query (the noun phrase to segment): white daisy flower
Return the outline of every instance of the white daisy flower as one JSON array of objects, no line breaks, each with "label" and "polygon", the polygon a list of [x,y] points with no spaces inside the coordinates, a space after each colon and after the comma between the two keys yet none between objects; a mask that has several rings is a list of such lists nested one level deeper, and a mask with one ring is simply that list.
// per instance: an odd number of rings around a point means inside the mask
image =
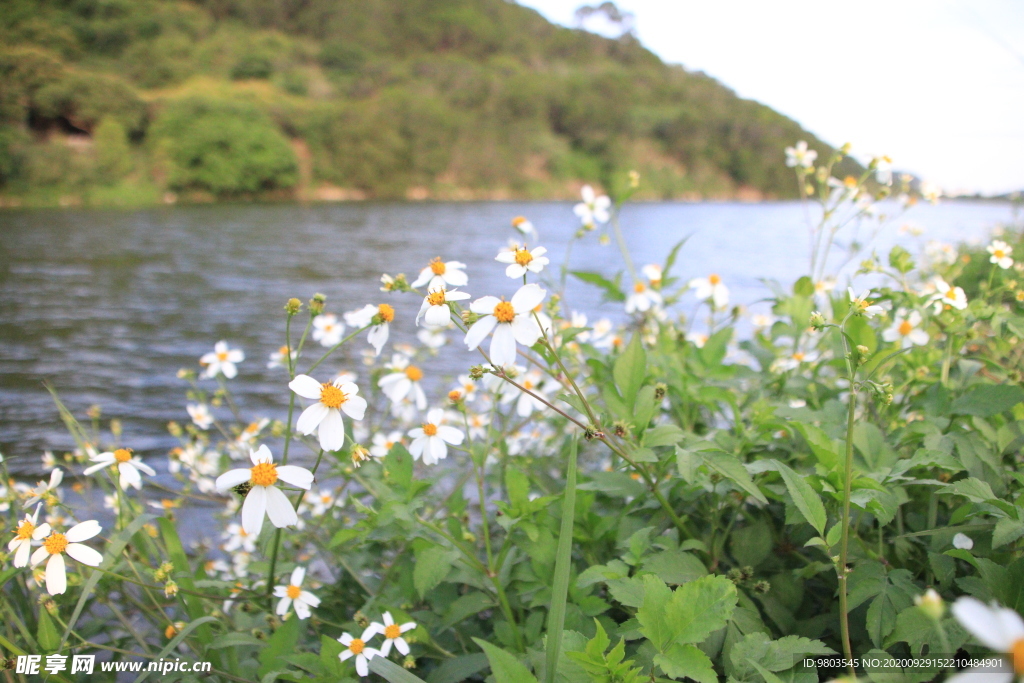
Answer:
[{"label": "white daisy flower", "polygon": [[511,222],[513,227],[525,236],[537,237],[537,233],[535,228],[531,222],[523,216],[514,217]]},{"label": "white daisy flower", "polygon": [[575,205],[573,211],[581,221],[582,225],[589,229],[593,229],[596,223],[607,223],[610,219],[610,213],[611,201],[608,196],[604,195],[597,196],[593,188],[588,184],[581,187],[581,197],[583,201]]},{"label": "white daisy flower", "polygon": [[754,314],[751,320],[754,327],[760,329],[766,329],[771,327],[774,325],[775,319],[771,314]]},{"label": "white daisy flower", "polygon": [[298,519],[291,503],[282,491],[274,485],[279,480],[308,491],[313,481],[313,474],[305,468],[289,465],[276,466],[273,462],[273,457],[267,445],[261,445],[257,451],[250,451],[250,457],[253,464],[252,468],[230,470],[216,479],[216,488],[222,494],[241,484],[248,483],[250,488],[242,505],[242,526],[247,534],[258,536],[262,528],[264,516],[268,516],[274,526],[280,528],[297,525]]},{"label": "white daisy flower", "polygon": [[25,507],[30,507],[39,502],[59,494],[59,487],[63,479],[63,472],[60,468],[56,468],[51,471],[49,481],[39,481],[34,489],[28,489],[29,496],[24,503]]},{"label": "white daisy flower", "polygon": [[543,255],[548,251],[543,247],[537,247],[532,250],[514,243],[508,248],[501,251],[495,258],[497,262],[508,264],[505,272],[508,277],[515,279],[523,278],[527,272],[540,273],[551,261]]},{"label": "white daisy flower", "polygon": [[402,432],[396,430],[385,435],[382,431],[373,435],[370,453],[373,457],[381,458],[386,456],[394,445],[402,442],[403,437]]},{"label": "white daisy flower", "polygon": [[443,424],[445,415],[443,409],[437,408],[430,411],[427,415],[427,422],[423,423],[421,427],[410,430],[408,434],[413,440],[408,448],[415,461],[422,457],[424,464],[434,464],[447,457],[447,444],[459,445],[463,442],[465,434],[460,430]]},{"label": "white daisy flower", "polygon": [[296,427],[301,434],[308,435],[318,430],[320,446],[326,451],[337,451],[343,447],[345,436],[342,412],[357,420],[362,420],[366,409],[366,400],[358,395],[358,388],[355,383],[336,380],[331,383],[320,383],[308,375],[302,374],[295,377],[288,385],[295,393],[304,398],[317,401],[305,409],[298,419]]},{"label": "white daisy flower", "polygon": [[[516,414],[522,417],[526,417],[536,410],[541,410],[546,407],[542,401],[523,391],[507,392],[502,398],[502,403],[516,402]],[[543,374],[538,370],[534,369],[526,373],[521,377],[516,379],[517,383],[532,392],[546,398],[549,390]]]},{"label": "white daisy flower", "polygon": [[980,643],[993,651],[1010,655],[1013,671],[1001,671],[989,669],[969,669],[946,679],[951,683],[1007,683],[1024,674],[1024,657],[1017,653],[1024,652],[1024,621],[1017,612],[994,603],[989,606],[974,598],[968,597],[961,597],[954,602],[951,609],[953,615],[962,626]]},{"label": "white daisy flower", "polygon": [[122,489],[126,489],[130,486],[140,490],[142,485],[140,471],[150,476],[155,476],[156,472],[138,457],[134,456],[131,449],[121,448],[111,452],[105,452],[90,457],[91,462],[97,463],[84,470],[83,474],[90,475],[105,468],[116,465],[119,473],[119,484]]},{"label": "white daisy flower", "polygon": [[892,326],[882,332],[883,341],[890,342],[900,341],[902,348],[907,348],[913,345],[921,346],[927,344],[930,336],[920,327],[922,320],[921,314],[917,311],[908,312],[900,308],[895,314]]},{"label": "white daisy flower", "polygon": [[193,423],[201,429],[206,430],[210,427],[213,422],[213,417],[208,408],[205,404],[187,404],[186,409]]},{"label": "white daisy flower", "polygon": [[380,651],[374,648],[367,647],[367,641],[373,638],[377,633],[376,625],[372,624],[364,630],[359,638],[355,638],[346,632],[337,640],[347,648],[339,654],[339,659],[343,662],[354,657],[356,669],[359,676],[364,677],[369,674],[368,661],[374,657],[382,655]]},{"label": "white daisy flower", "polygon": [[647,264],[641,268],[642,274],[649,280],[651,287],[656,288],[656,289],[661,287],[663,276],[662,267],[656,264]]},{"label": "white daisy flower", "polygon": [[968,535],[961,533],[956,533],[951,544],[957,549],[970,550],[974,548],[974,542]]},{"label": "white daisy flower", "polygon": [[932,263],[950,265],[956,262],[957,258],[957,249],[951,244],[934,240],[930,240],[926,245],[925,250],[925,255]]},{"label": "white daisy flower", "polygon": [[933,183],[926,181],[922,181],[919,185],[919,191],[922,197],[931,204],[936,204],[942,195],[942,191],[940,187]]},{"label": "white daisy flower", "polygon": [[394,319],[395,312],[393,307],[387,304],[380,304],[376,306],[369,304],[362,308],[345,314],[345,319],[348,324],[357,328],[362,328],[372,324],[367,335],[367,340],[374,348],[378,357],[389,336],[389,325]]},{"label": "white daisy flower", "polygon": [[625,305],[625,313],[644,312],[662,304],[662,299],[661,294],[649,287],[644,283],[638,280],[633,287],[633,291],[626,300]]},{"label": "white daisy flower", "polygon": [[697,278],[690,281],[689,287],[694,290],[695,296],[701,300],[711,300],[714,308],[721,309],[727,305],[729,300],[729,290],[723,283],[721,277],[716,274],[712,274],[705,278]]},{"label": "white daisy flower", "polygon": [[66,589],[66,568],[63,556],[65,552],[74,559],[83,564],[94,567],[98,566],[103,560],[101,553],[81,543],[98,535],[103,529],[94,519],[72,526],[66,533],[52,532],[49,524],[43,524],[36,531],[41,533],[45,538],[42,545],[34,551],[31,557],[31,563],[33,567],[40,564],[47,558],[45,579],[47,592],[51,595],[63,594]]},{"label": "white daisy flower", "polygon": [[297,357],[297,349],[292,349],[290,353],[287,345],[282,345],[277,351],[270,354],[267,366],[268,369],[274,369],[280,367],[288,367],[289,354],[291,360],[295,360]]},{"label": "white daisy flower", "polygon": [[991,244],[986,248],[990,255],[990,262],[997,265],[1003,269],[1007,269],[1013,266],[1012,251],[1012,247],[1004,241],[998,240],[993,240]]},{"label": "white daisy flower", "polygon": [[690,332],[685,335],[685,339],[691,342],[698,348],[703,348],[709,338],[708,334],[697,332]]},{"label": "white daisy flower", "polygon": [[278,616],[285,616],[294,603],[295,615],[301,620],[309,618],[312,608],[319,607],[320,599],[310,592],[302,590],[301,585],[306,572],[304,567],[296,567],[292,573],[288,585],[279,585],[274,587],[274,596],[281,598],[275,611]]},{"label": "white daisy flower", "polygon": [[470,350],[476,349],[488,334],[494,331],[489,350],[490,360],[493,365],[500,366],[514,363],[516,359],[516,342],[530,347],[541,337],[541,330],[533,316],[533,311],[543,300],[548,292],[535,284],[531,283],[520,287],[510,301],[504,301],[492,296],[485,296],[473,302],[470,307],[471,311],[482,316],[468,331],[465,340]]},{"label": "white daisy flower", "polygon": [[471,401],[476,397],[478,388],[477,382],[468,375],[458,375],[454,390],[459,391],[462,397],[466,401]]},{"label": "white daisy flower", "polygon": [[783,372],[797,369],[801,364],[817,360],[817,354],[798,350],[787,357],[779,358],[772,363],[770,369],[774,372]]},{"label": "white daisy flower", "polygon": [[817,152],[808,148],[807,142],[802,140],[797,142],[795,146],[785,148],[786,160],[787,167],[794,167],[811,168],[817,157]]},{"label": "white daisy flower", "polygon": [[311,514],[316,517],[322,516],[336,506],[341,502],[335,492],[329,489],[320,489],[315,492],[311,491],[306,493],[303,498],[303,502],[309,504],[311,508]]},{"label": "white daisy flower", "polygon": [[482,412],[480,413],[470,413],[467,418],[470,436],[475,439],[481,439],[485,437],[487,433],[487,429],[490,423],[490,416]]},{"label": "white daisy flower", "polygon": [[401,655],[408,655],[410,651],[409,645],[402,636],[402,634],[417,627],[414,622],[409,622],[399,625],[395,623],[390,612],[385,612],[382,616],[383,623],[373,623],[370,627],[376,627],[378,633],[382,635],[384,640],[380,649],[380,655],[384,657],[388,656],[393,645]]},{"label": "white daisy flower", "polygon": [[229,380],[237,376],[237,364],[245,360],[244,352],[238,349],[230,349],[224,340],[215,343],[214,351],[203,355],[200,359],[200,365],[204,366],[205,370],[202,376],[206,378],[212,378],[220,374]]},{"label": "white daisy flower", "polygon": [[869,318],[884,313],[885,309],[881,306],[872,304],[868,297],[870,290],[864,291],[859,298],[856,295],[852,287],[848,287],[848,293],[850,302],[856,314],[860,314]]},{"label": "white daisy flower", "polygon": [[8,551],[14,554],[13,566],[17,568],[26,567],[29,562],[31,545],[33,541],[41,541],[50,533],[47,525],[37,525],[39,510],[38,506],[31,516],[27,514],[19,524],[15,532],[15,538],[8,543]]},{"label": "white daisy flower", "polygon": [[236,522],[232,522],[227,525],[225,531],[221,534],[221,538],[226,540],[222,547],[225,552],[232,553],[239,550],[253,554],[256,550],[256,545],[257,537],[246,532],[242,525]]},{"label": "white daisy flower", "polygon": [[[41,461],[44,469],[51,470],[57,466],[57,460],[52,451],[46,450],[41,457]],[[0,462],[2,462],[2,454],[0,454]]]},{"label": "white daisy flower", "polygon": [[345,329],[345,325],[339,321],[335,314],[328,313],[317,315],[312,322],[313,327],[312,334],[312,339],[319,342],[323,347],[331,347],[335,346],[341,342]]},{"label": "white daisy flower", "polygon": [[446,326],[423,326],[417,333],[417,338],[424,346],[433,351],[442,347],[447,343],[447,338],[445,331],[449,328]]},{"label": "white daisy flower", "polygon": [[426,325],[437,328],[443,328],[451,323],[451,310],[448,302],[464,300],[470,297],[468,293],[455,290],[449,291],[443,287],[438,288],[430,288],[422,303],[416,318],[416,326],[420,324],[422,318]]},{"label": "white daisy flower", "polygon": [[935,292],[931,298],[934,303],[934,313],[937,314],[941,312],[945,306],[949,306],[958,310],[964,310],[968,306],[966,295],[964,291],[961,287],[949,285],[940,277],[936,275],[928,284],[928,289]]},{"label": "white daisy flower", "polygon": [[875,167],[875,174],[877,182],[884,185],[892,185],[892,159],[888,156],[884,155],[879,157],[874,158],[872,163]]},{"label": "white daisy flower", "polygon": [[428,290],[443,289],[449,287],[458,287],[465,286],[468,282],[468,277],[464,271],[466,264],[456,261],[441,262],[440,257],[435,257],[428,266],[422,269],[418,277],[411,285],[414,289],[427,284]]},{"label": "white daisy flower", "polygon": [[407,398],[414,402],[418,410],[424,410],[428,402],[420,383],[424,375],[423,371],[419,367],[410,364],[407,357],[399,354],[395,354],[389,367],[394,371],[382,376],[378,383],[386,397],[394,403],[398,403]]}]

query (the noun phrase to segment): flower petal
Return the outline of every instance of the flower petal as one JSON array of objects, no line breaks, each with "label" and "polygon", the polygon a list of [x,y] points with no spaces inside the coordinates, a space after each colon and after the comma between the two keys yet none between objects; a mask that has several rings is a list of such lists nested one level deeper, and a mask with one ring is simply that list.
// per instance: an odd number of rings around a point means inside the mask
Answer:
[{"label": "flower petal", "polygon": [[271,486],[265,488],[266,496],[266,513],[274,526],[280,528],[297,525],[298,517],[292,504],[284,493],[277,487]]},{"label": "flower petal", "polygon": [[470,304],[470,309],[471,311],[480,315],[487,315],[493,313],[494,308],[501,302],[497,297],[491,296],[485,296],[476,300]]},{"label": "flower petal", "polygon": [[523,286],[512,296],[511,303],[516,313],[527,312],[537,307],[545,298],[547,292],[537,284],[532,283]]},{"label": "flower petal", "polygon": [[322,403],[318,402],[311,405],[304,410],[297,421],[296,428],[301,434],[306,435],[312,434],[326,417],[330,409]]},{"label": "flower petal", "polygon": [[66,549],[67,554],[74,559],[86,565],[95,567],[102,563],[103,557],[99,552],[88,546],[80,543],[69,543]]},{"label": "flower petal", "polygon": [[47,590],[49,594],[54,595],[63,594],[66,590],[66,571],[65,562],[61,553],[51,555],[47,563],[45,576]]},{"label": "flower petal", "polygon": [[[302,489],[309,490],[314,479],[314,475],[308,469],[297,466],[283,465],[276,468],[279,479],[287,483]],[[298,584],[293,581],[296,586]]]},{"label": "flower petal", "polygon": [[319,400],[322,388],[320,383],[308,375],[300,374],[295,377],[288,385],[297,395],[310,400]]},{"label": "flower petal", "polygon": [[267,502],[267,491],[266,487],[260,486],[253,486],[247,494],[242,506],[241,516],[243,529],[247,534],[254,535],[258,535],[262,529],[263,521],[266,512]]},{"label": "flower petal", "polygon": [[468,331],[465,338],[465,342],[470,350],[475,350],[486,337],[494,328],[497,323],[497,319],[491,315],[488,315],[478,320]]},{"label": "flower petal", "polygon": [[951,609],[953,614],[963,627],[971,633],[976,640],[990,649],[1000,652],[1007,652],[1010,648],[1012,643],[1007,634],[1002,632],[997,614],[981,601],[968,597],[961,597],[955,601]]},{"label": "flower petal", "polygon": [[336,409],[328,409],[325,417],[319,426],[318,434],[320,446],[326,451],[335,451],[340,450],[343,446],[345,437],[343,420],[340,411]]},{"label": "flower petal", "polygon": [[65,536],[70,543],[78,543],[93,538],[101,532],[102,528],[96,520],[89,520],[75,525],[66,532]]},{"label": "flower petal", "polygon": [[367,403],[363,397],[350,395],[348,399],[343,403],[341,409],[350,417],[356,420],[362,420],[365,414]]},{"label": "flower petal", "polygon": [[514,364],[516,357],[516,342],[514,334],[509,324],[499,324],[495,330],[490,344],[489,351],[490,359],[491,363],[497,366],[502,366]]},{"label": "flower petal", "polygon": [[219,476],[215,483],[215,487],[219,492],[223,493],[238,485],[249,481],[251,477],[251,469],[233,469]]}]

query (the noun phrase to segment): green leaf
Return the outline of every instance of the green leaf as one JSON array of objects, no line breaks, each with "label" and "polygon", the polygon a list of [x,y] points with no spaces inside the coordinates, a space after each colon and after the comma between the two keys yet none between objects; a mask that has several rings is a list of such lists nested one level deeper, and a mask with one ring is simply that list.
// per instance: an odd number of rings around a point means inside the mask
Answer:
[{"label": "green leaf", "polygon": [[666,583],[673,585],[681,585],[706,575],[707,571],[703,563],[693,554],[676,550],[667,550],[650,555],[645,558],[642,567],[644,571],[653,573]]},{"label": "green leaf", "polygon": [[472,638],[483,650],[487,657],[494,675],[496,683],[537,683],[537,680],[529,670],[511,654],[478,638]]},{"label": "green leaf", "polygon": [[1024,389],[1018,386],[1006,384],[984,384],[973,386],[953,402],[951,412],[959,414],[973,415],[981,417],[989,417],[1009,410],[1024,400]]},{"label": "green leaf", "polygon": [[618,283],[609,280],[597,273],[581,271],[570,271],[572,275],[584,282],[597,286],[604,291],[605,299],[609,301],[625,301],[626,295],[622,292]]},{"label": "green leaf", "polygon": [[819,534],[824,535],[827,518],[826,511],[819,495],[807,482],[805,478],[800,476],[788,466],[778,461],[772,461],[784,480],[788,491],[794,503],[807,522],[817,530]]},{"label": "green leaf", "polygon": [[672,593],[666,584],[657,577],[652,575],[644,575],[643,580],[643,602],[636,615],[637,619],[641,626],[640,631],[660,651],[665,650],[672,641],[674,635],[666,617],[666,609],[672,597]]},{"label": "green leaf", "polygon": [[426,680],[429,683],[459,683],[488,667],[489,663],[485,653],[474,653],[444,660],[440,666],[433,670]]},{"label": "green leaf", "polygon": [[627,346],[615,361],[613,368],[613,375],[616,386],[627,408],[632,410],[637,394],[646,376],[646,354],[642,346],[640,335],[635,333]]},{"label": "green leaf", "polygon": [[443,631],[468,617],[494,606],[494,600],[488,595],[479,591],[474,591],[460,597],[449,606],[438,628],[439,631]]},{"label": "green leaf", "polygon": [[994,549],[1013,542],[1024,535],[1024,522],[1010,518],[1001,518],[996,523],[993,534],[992,547]]},{"label": "green leaf", "polygon": [[718,473],[732,481],[757,500],[765,504],[769,503],[764,495],[755,484],[742,462],[732,455],[720,450],[701,451],[707,465]]},{"label": "green leaf", "polygon": [[840,462],[840,457],[832,441],[824,431],[816,426],[800,422],[793,421],[788,423],[802,435],[816,458],[824,466],[830,470],[837,468]]},{"label": "green leaf", "polygon": [[793,284],[793,293],[798,296],[809,297],[813,296],[815,293],[815,286],[812,280],[809,276],[802,276]]},{"label": "green leaf", "polygon": [[266,646],[267,641],[258,639],[250,633],[240,632],[229,632],[217,636],[211,643],[207,645],[207,649],[217,649],[240,646],[255,646],[262,647]]},{"label": "green leaf", "polygon": [[[172,652],[176,651],[178,647],[193,630],[208,626],[211,622],[216,623],[219,619],[209,616],[190,622],[167,643],[164,647],[153,659],[162,659]],[[142,683],[152,672],[146,669],[133,683]]]},{"label": "green leaf", "polygon": [[996,498],[996,497],[988,483],[973,477],[970,477],[950,484],[943,489],[946,492],[954,493],[965,497],[972,502],[977,503],[983,503]]},{"label": "green leaf", "polygon": [[259,654],[260,666],[257,673],[261,678],[271,671],[282,668],[285,663],[281,661],[282,657],[294,653],[300,636],[300,620],[292,618],[286,621],[275,631],[267,641],[267,645]]},{"label": "green leaf", "polygon": [[683,438],[684,434],[683,430],[678,426],[671,424],[667,424],[654,427],[646,431],[643,437],[643,445],[649,448],[664,446],[675,445]]},{"label": "green leaf", "polygon": [[413,582],[416,590],[422,598],[445,578],[452,568],[453,554],[451,550],[439,546],[435,546],[424,550],[417,555],[413,575]]},{"label": "green leaf", "polygon": [[717,683],[718,679],[711,661],[706,654],[692,644],[673,644],[666,652],[656,655],[653,661],[658,666],[669,676],[676,678],[688,678],[703,683]]},{"label": "green leaf", "polygon": [[673,593],[671,600],[665,608],[665,618],[672,630],[674,642],[691,643],[701,643],[709,634],[725,626],[728,622],[737,603],[738,597],[735,585],[727,577],[708,575],[684,584]]},{"label": "green leaf", "polygon": [[554,683],[565,620],[566,603],[571,565],[576,486],[578,440],[574,436],[570,443],[568,462],[566,466],[566,482],[563,500],[561,521],[552,588],[552,597],[547,626],[547,644],[545,678],[547,683]]},{"label": "green leaf", "polygon": [[52,652],[58,649],[60,645],[60,636],[56,629],[53,621],[45,607],[41,607],[39,614],[37,632],[37,641],[40,648],[47,653]]},{"label": "green leaf", "polygon": [[370,670],[384,678],[390,683],[425,683],[425,681],[387,659],[383,657],[373,657],[368,663]]},{"label": "green leaf", "polygon": [[641,579],[637,577],[630,577],[632,578],[610,579],[605,582],[613,598],[624,606],[639,608],[644,604],[644,585]]},{"label": "green leaf", "polygon": [[413,461],[412,457],[404,446],[399,443],[395,443],[384,458],[384,467],[387,473],[387,477],[389,481],[396,483],[405,488],[408,488],[412,482],[413,466]]}]

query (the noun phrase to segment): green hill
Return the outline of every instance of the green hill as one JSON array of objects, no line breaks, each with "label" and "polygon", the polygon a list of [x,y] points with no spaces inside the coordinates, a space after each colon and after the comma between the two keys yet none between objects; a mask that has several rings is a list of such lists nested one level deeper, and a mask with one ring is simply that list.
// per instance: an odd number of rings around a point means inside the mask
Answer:
[{"label": "green hill", "polygon": [[613,192],[631,168],[643,175],[641,198],[789,196],[795,193],[793,174],[785,167],[782,146],[804,138],[823,155],[831,150],[793,121],[756,102],[742,99],[710,77],[665,64],[629,35],[616,40],[553,25],[532,10],[500,0],[3,0],[0,15],[0,201],[9,204],[111,204],[244,197],[289,198],[546,198],[574,196],[581,181],[598,182]]}]

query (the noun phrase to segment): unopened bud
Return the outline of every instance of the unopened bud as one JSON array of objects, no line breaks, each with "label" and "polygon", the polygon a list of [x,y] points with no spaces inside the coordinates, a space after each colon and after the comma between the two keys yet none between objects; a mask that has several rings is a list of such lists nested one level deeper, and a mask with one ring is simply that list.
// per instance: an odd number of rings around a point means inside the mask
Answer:
[{"label": "unopened bud", "polygon": [[301,311],[302,303],[298,298],[290,298],[286,303],[284,308],[286,312],[289,316],[295,315]]},{"label": "unopened bud", "polygon": [[945,611],[944,601],[934,589],[930,588],[922,595],[915,597],[915,605],[923,612],[935,621],[941,620],[944,615]]},{"label": "unopened bud", "polygon": [[309,308],[311,315],[320,315],[323,311],[325,306],[326,296],[317,292],[309,302]]},{"label": "unopened bud", "polygon": [[825,324],[825,319],[822,313],[818,311],[815,311],[810,314],[809,323],[812,328],[819,331],[824,328]]}]

